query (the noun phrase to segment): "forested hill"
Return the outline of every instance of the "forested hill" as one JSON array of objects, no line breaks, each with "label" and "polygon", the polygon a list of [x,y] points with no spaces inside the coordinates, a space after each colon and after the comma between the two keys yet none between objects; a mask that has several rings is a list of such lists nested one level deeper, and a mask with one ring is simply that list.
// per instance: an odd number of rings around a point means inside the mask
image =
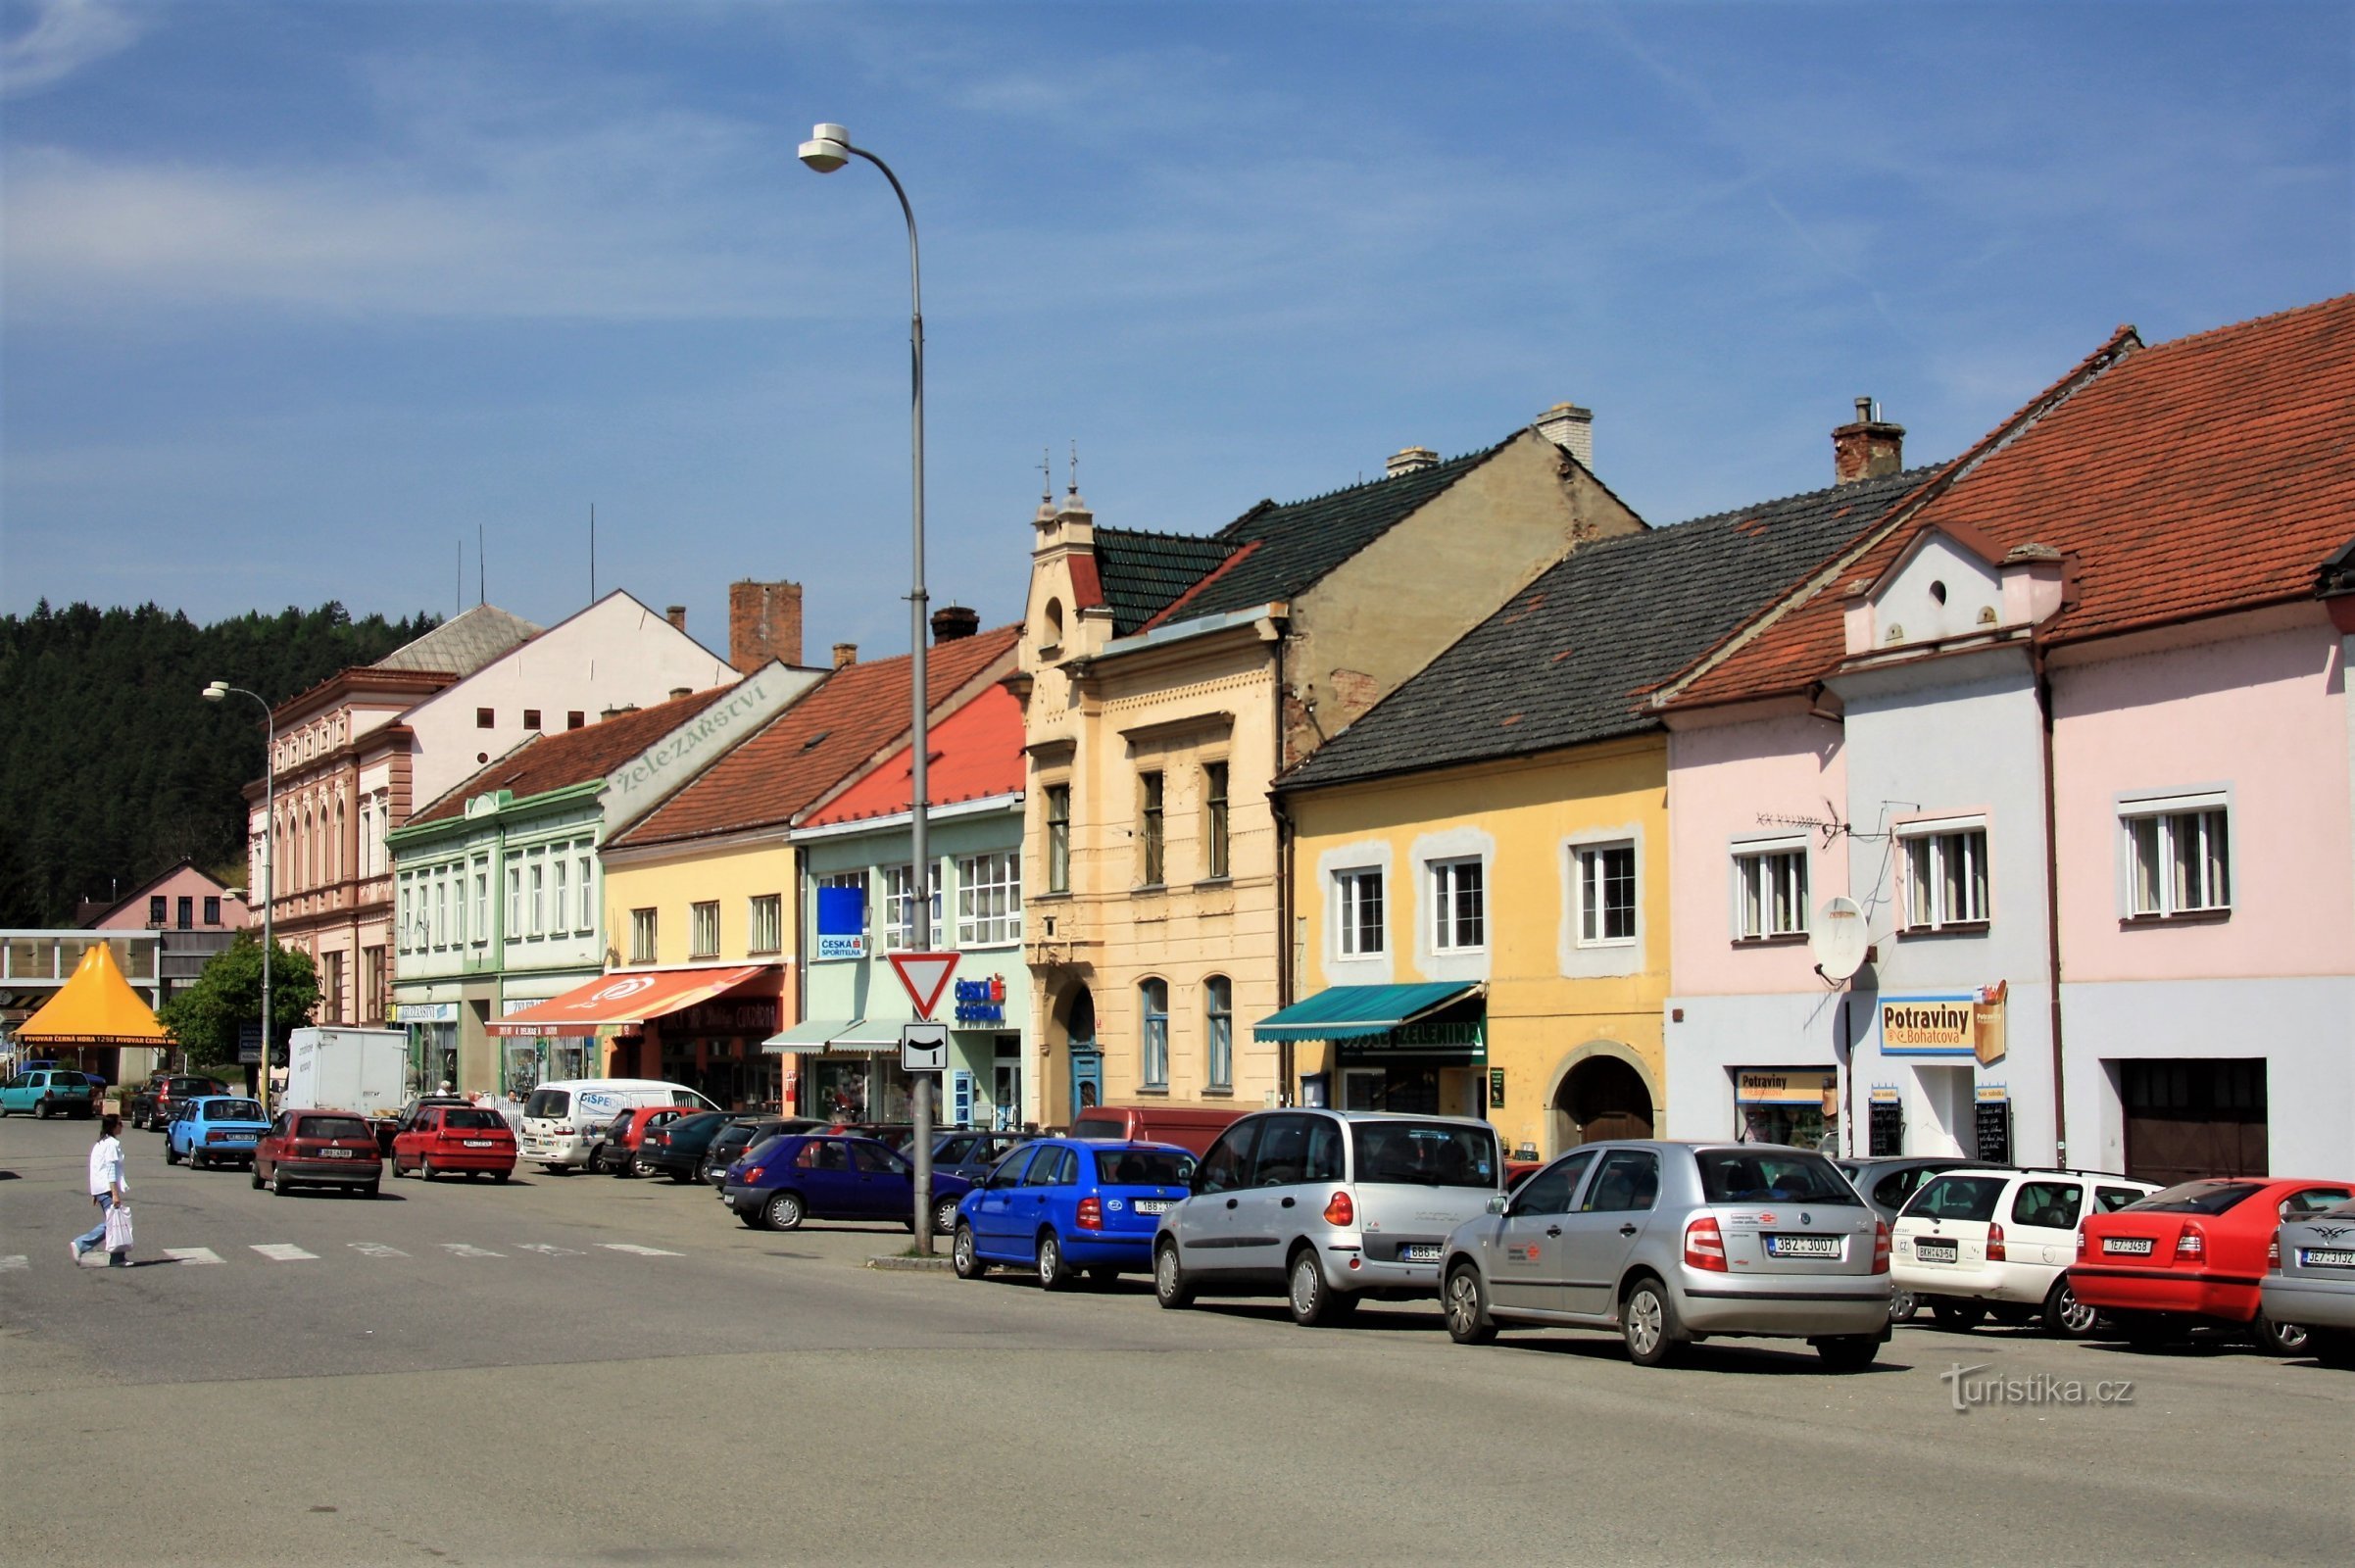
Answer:
[{"label": "forested hill", "polygon": [[103,611],[81,604],[55,611],[44,600],[29,616],[0,616],[0,927],[70,926],[75,901],[124,893],[184,858],[215,870],[243,864],[244,810],[240,787],[264,772],[262,710],[244,697],[209,704],[199,694],[215,678],[251,690],[274,705],[348,666],[370,663],[438,623],[427,613],[389,623],[378,614],[355,621],[341,604],[244,616],[205,626],[152,605]]}]

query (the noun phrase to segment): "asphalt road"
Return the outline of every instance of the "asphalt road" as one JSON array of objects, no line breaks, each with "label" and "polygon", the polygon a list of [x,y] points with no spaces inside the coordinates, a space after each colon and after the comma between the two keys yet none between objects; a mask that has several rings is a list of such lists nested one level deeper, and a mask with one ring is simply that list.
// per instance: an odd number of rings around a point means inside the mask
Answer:
[{"label": "asphalt road", "polygon": [[[1631,1368],[1612,1340],[1558,1332],[1455,1348],[1429,1307],[1368,1309],[1345,1329],[1298,1330],[1272,1301],[1160,1311],[1143,1283],[1050,1298],[1013,1273],[980,1284],[861,1266],[908,1244],[904,1230],[824,1225],[782,1236],[742,1229],[702,1188],[522,1172],[514,1184],[387,1182],[379,1200],[256,1193],[241,1174],[166,1167],[159,1136],[127,1130],[141,1264],[124,1270],[70,1262],[63,1243],[91,1222],[82,1183],[90,1125],[7,1120],[0,1137],[0,1563],[76,1563],[1246,1562],[2345,1563],[2355,1539],[2355,1376],[2219,1345],[2155,1354],[2047,1341],[2030,1331],[1903,1329],[1870,1373],[1829,1375],[1806,1348],[1712,1342],[1670,1370]],[[2133,1380],[2129,1403],[1953,1408],[1949,1368],[2017,1380]]]}]

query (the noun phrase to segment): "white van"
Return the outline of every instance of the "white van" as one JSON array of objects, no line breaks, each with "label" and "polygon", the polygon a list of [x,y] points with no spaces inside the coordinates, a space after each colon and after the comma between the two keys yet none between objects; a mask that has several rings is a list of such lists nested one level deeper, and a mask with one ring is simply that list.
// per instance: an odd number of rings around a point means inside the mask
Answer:
[{"label": "white van", "polygon": [[634,1106],[676,1106],[693,1110],[720,1109],[690,1088],[661,1080],[604,1078],[543,1081],[524,1102],[517,1150],[521,1160],[540,1163],[550,1173],[564,1173],[582,1167],[607,1125],[621,1111]]}]

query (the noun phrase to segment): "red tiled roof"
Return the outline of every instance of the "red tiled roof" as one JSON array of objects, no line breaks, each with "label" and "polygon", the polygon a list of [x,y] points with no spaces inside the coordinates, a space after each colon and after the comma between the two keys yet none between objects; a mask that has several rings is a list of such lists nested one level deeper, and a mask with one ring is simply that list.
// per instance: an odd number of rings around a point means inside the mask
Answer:
[{"label": "red tiled roof", "polygon": [[[612,841],[616,846],[646,845],[782,825],[907,732],[910,721],[911,659],[900,657],[853,664],[835,672],[638,823]],[[934,647],[928,652],[927,690],[936,702],[956,692],[1012,651],[1019,626],[1006,626]]]},{"label": "red tiled roof", "polygon": [[2039,642],[2068,642],[2312,596],[2316,567],[2348,537],[2355,509],[2355,294],[2141,349],[2125,327],[2103,349],[2117,353],[2054,407],[2049,391],[1957,463],[1952,483],[1928,495],[1896,528],[1803,600],[1785,600],[1781,614],[1679,690],[1670,706],[1703,706],[1797,690],[1829,673],[1844,657],[1840,585],[1886,572],[1923,529],[1942,528],[2003,550],[2034,541],[2075,558],[2075,602],[2037,630]]},{"label": "red tiled roof", "polygon": [[410,818],[412,824],[458,817],[469,798],[505,789],[518,799],[600,779],[724,697],[737,683],[731,683],[602,720],[579,729],[542,735],[515,749]]},{"label": "red tiled roof", "polygon": [[[1004,686],[993,684],[931,727],[928,737],[927,796],[932,807],[1011,794],[1021,790],[1024,778],[1024,726],[1020,704]],[[902,746],[886,760],[856,781],[824,808],[808,818],[808,825],[829,825],[909,811],[912,794],[912,746]]]}]

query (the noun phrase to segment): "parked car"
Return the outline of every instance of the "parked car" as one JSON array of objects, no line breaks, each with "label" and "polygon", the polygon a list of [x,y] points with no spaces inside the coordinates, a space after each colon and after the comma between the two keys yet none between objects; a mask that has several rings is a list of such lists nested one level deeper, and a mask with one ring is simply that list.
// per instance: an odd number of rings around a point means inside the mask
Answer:
[{"label": "parked car", "polygon": [[936,1140],[932,1155],[932,1168],[937,1173],[945,1171],[974,1182],[980,1181],[1011,1151],[1037,1140],[1038,1134],[1001,1131],[957,1130],[942,1135]]},{"label": "parked car", "polygon": [[1128,1142],[1155,1142],[1176,1145],[1202,1156],[1219,1135],[1241,1118],[1245,1111],[1214,1106],[1181,1106],[1159,1105],[1120,1106],[1098,1105],[1081,1109],[1066,1132],[1072,1138]]},{"label": "parked car", "polygon": [[[875,1139],[826,1134],[786,1136],[764,1144],[756,1162],[737,1161],[722,1192],[726,1203],[748,1227],[784,1231],[796,1230],[807,1219],[880,1219],[912,1224],[913,1166],[905,1156]],[[945,1233],[955,1228],[957,1204],[972,1186],[959,1177],[935,1174],[933,1181],[933,1226]]]},{"label": "parked car", "polygon": [[225,1082],[209,1076],[159,1072],[151,1075],[132,1096],[125,1115],[130,1126],[163,1132],[170,1120],[172,1104],[200,1095],[221,1095],[229,1093]]},{"label": "parked car", "polygon": [[2113,1212],[2155,1193],[2156,1185],[2103,1173],[1982,1168],[1935,1173],[1915,1192],[1891,1230],[1891,1277],[1893,1288],[1913,1294],[1949,1329],[1968,1330],[1992,1312],[1998,1322],[2023,1322],[2039,1315],[2046,1334],[2067,1338],[2088,1338],[2096,1329],[2097,1312],[2075,1299],[2066,1275],[2075,1258],[2078,1223],[2087,1213]]},{"label": "parked car", "polygon": [[442,1174],[463,1173],[470,1177],[487,1174],[500,1184],[510,1180],[517,1160],[517,1144],[504,1117],[493,1109],[463,1104],[423,1106],[394,1140],[390,1159],[391,1174],[396,1177],[412,1172],[428,1181]]},{"label": "parked car", "polygon": [[623,1178],[639,1174],[637,1163],[640,1146],[649,1130],[675,1120],[686,1113],[674,1105],[635,1105],[619,1111],[606,1126],[596,1146],[592,1148],[584,1168],[592,1173],[605,1173]]},{"label": "parked car", "polygon": [[825,1131],[839,1134],[871,1138],[899,1151],[906,1152],[912,1141],[914,1132],[913,1124],[909,1122],[869,1122],[840,1121],[826,1124]]},{"label": "parked car", "polygon": [[260,1137],[270,1128],[258,1101],[243,1097],[207,1095],[181,1101],[166,1133],[165,1160],[173,1165],[184,1159],[194,1169],[225,1161],[250,1165]]},{"label": "parked car", "polygon": [[2007,1170],[2015,1167],[1974,1158],[1924,1155],[1867,1157],[1837,1157],[1831,1161],[1882,1220],[1893,1227],[1902,1209],[1926,1179],[1939,1172],[1959,1170]]},{"label": "parked car", "polygon": [[1835,1370],[1868,1366],[1889,1335],[1889,1229],[1822,1155],[1787,1146],[1612,1142],[1581,1146],[1447,1237],[1443,1302],[1447,1330],[1457,1343],[1486,1343],[1505,1324],[1617,1330],[1638,1365],[1663,1365],[1691,1343],[1717,1336],[1805,1339]]},{"label": "parked car", "polygon": [[377,1138],[381,1154],[390,1156],[399,1136],[417,1125],[421,1113],[429,1107],[451,1107],[471,1105],[471,1102],[461,1095],[435,1095],[412,1098],[395,1116],[388,1118],[371,1118],[370,1125]]},{"label": "parked car", "polygon": [[347,1112],[311,1109],[292,1109],[279,1112],[255,1147],[250,1185],[258,1189],[267,1185],[273,1196],[283,1196],[297,1186],[332,1187],[376,1197],[383,1165],[374,1135],[364,1117]]},{"label": "parked car", "polygon": [[523,1104],[518,1142],[520,1158],[538,1163],[552,1173],[565,1174],[582,1167],[602,1138],[607,1124],[622,1109],[637,1105],[669,1106],[700,1111],[718,1108],[693,1090],[667,1081],[639,1079],[544,1080],[532,1092]]},{"label": "parked car", "polygon": [[642,1175],[665,1175],[678,1184],[697,1181],[705,1154],[719,1132],[733,1120],[730,1113],[719,1111],[688,1112],[652,1127],[643,1137],[636,1152],[636,1171]]},{"label": "parked car", "polygon": [[2306,1348],[2327,1365],[2355,1368],[2355,1201],[2318,1213],[2284,1218],[2270,1256],[2271,1266],[2260,1287],[2262,1317],[2272,1323],[2293,1323],[2307,1331]]},{"label": "parked car", "polygon": [[2069,1284],[2079,1301],[2109,1316],[2119,1337],[2138,1346],[2161,1344],[2200,1325],[2245,1329],[2263,1347],[2281,1354],[2298,1353],[2307,1340],[2303,1326],[2273,1321],[2262,1309],[2261,1285],[2277,1231],[2284,1221],[2318,1213],[2355,1197],[2347,1182],[2253,1177],[2199,1180],[2180,1184],[2112,1213],[2089,1215],[2083,1224]]},{"label": "parked car", "polygon": [[707,1152],[701,1167],[701,1175],[716,1189],[724,1187],[726,1171],[738,1158],[773,1137],[823,1129],[822,1123],[805,1118],[784,1118],[764,1116],[739,1116],[723,1126]]},{"label": "parked car", "polygon": [[1153,1259],[1156,1296],[1165,1308],[1187,1307],[1198,1295],[1285,1295],[1297,1323],[1314,1325],[1344,1318],[1364,1297],[1392,1299],[1429,1298],[1439,1287],[1444,1245],[1455,1227],[1478,1215],[1500,1189],[1503,1161],[1495,1131],[1487,1122],[1469,1119],[1300,1108],[1257,1112],[1241,1118],[1217,1137],[1194,1173],[1188,1198],[1160,1219]]},{"label": "parked car", "polygon": [[1187,1198],[1197,1156],[1174,1145],[1054,1138],[1026,1142],[1006,1154],[957,1206],[951,1259],[959,1278],[980,1279],[994,1262],[1033,1267],[1044,1289],[1063,1290],[1083,1273],[1098,1283],[1107,1283],[1121,1272],[1148,1272],[1153,1266],[1153,1243],[1161,1216]]},{"label": "parked car", "polygon": [[87,1119],[95,1113],[95,1090],[88,1076],[76,1070],[49,1067],[20,1071],[0,1086],[0,1116],[26,1112],[42,1120],[58,1114],[70,1114]]}]

